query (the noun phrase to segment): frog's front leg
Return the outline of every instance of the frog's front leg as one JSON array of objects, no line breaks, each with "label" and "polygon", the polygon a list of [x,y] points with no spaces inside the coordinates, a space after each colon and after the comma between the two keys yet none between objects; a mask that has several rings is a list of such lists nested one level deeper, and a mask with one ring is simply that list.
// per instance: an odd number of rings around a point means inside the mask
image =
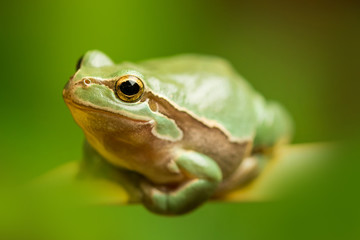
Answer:
[{"label": "frog's front leg", "polygon": [[193,151],[182,151],[175,160],[175,162],[182,172],[187,176],[189,176],[189,180],[174,189],[168,190],[157,188],[148,183],[143,182],[142,187],[144,193],[144,204],[149,210],[163,214],[180,214],[185,213],[193,209],[211,197],[222,179],[222,174],[220,168],[214,160],[203,154]]}]

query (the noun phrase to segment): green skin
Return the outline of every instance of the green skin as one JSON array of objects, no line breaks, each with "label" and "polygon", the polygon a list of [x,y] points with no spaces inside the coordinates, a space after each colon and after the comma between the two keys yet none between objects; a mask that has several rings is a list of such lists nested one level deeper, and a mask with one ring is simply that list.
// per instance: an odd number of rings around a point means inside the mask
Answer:
[{"label": "green skin", "polygon": [[[217,193],[221,193],[239,186],[243,180],[235,176],[244,161],[251,158],[253,152],[270,148],[281,140],[290,138],[292,127],[291,120],[281,106],[274,102],[266,102],[263,97],[253,90],[251,86],[237,74],[225,60],[215,57],[195,55],[184,55],[146,61],[135,64],[129,63],[114,64],[111,59],[101,52],[94,50],[85,54],[77,71],[67,84],[63,92],[64,98],[76,121],[83,130],[87,140],[84,157],[85,162],[84,166],[99,166],[93,163],[103,162],[112,172],[107,171],[103,176],[114,179],[121,175],[121,183],[127,182],[129,192],[134,196],[133,201],[141,200],[149,210],[162,214],[183,214],[195,208]],[[144,83],[144,93],[140,100],[133,103],[126,103],[119,99],[112,84],[118,78],[128,74],[138,76]]]}]

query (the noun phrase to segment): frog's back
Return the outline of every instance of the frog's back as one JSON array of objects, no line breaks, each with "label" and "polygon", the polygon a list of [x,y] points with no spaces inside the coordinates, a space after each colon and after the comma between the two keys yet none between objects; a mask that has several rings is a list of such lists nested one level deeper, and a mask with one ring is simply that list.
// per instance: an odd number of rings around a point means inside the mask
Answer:
[{"label": "frog's back", "polygon": [[253,99],[256,94],[249,84],[238,75],[227,61],[217,57],[187,54],[161,59],[148,60],[139,64],[146,69],[148,76],[146,79],[148,86],[157,94],[164,97],[194,114],[199,117],[218,122],[222,126],[235,137],[240,138],[247,138],[253,136],[256,126],[256,113],[254,109],[254,103]]}]

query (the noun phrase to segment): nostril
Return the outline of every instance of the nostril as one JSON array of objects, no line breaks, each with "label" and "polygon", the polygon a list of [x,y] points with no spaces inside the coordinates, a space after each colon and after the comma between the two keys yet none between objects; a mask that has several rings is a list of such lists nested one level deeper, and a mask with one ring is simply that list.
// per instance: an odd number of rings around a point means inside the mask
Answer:
[{"label": "nostril", "polygon": [[91,80],[87,78],[83,80],[83,83],[87,86],[89,86],[91,84]]}]

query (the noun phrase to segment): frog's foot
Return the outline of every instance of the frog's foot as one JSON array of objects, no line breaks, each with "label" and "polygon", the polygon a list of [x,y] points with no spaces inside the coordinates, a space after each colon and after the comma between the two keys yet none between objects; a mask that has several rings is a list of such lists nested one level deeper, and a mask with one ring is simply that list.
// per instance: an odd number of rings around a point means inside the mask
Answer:
[{"label": "frog's foot", "polygon": [[171,215],[182,214],[192,210],[204,202],[211,197],[222,179],[222,172],[214,160],[200,153],[192,151],[182,151],[178,158],[174,160],[181,170],[189,177],[188,181],[174,188],[164,186],[164,189],[158,188],[144,181],[141,186],[144,193],[144,197],[143,201],[145,206],[150,210],[157,213]]},{"label": "frog's foot", "polygon": [[234,190],[245,186],[251,182],[259,175],[269,159],[264,155],[260,154],[256,154],[247,158],[245,158],[239,166],[230,177],[224,180],[218,187],[214,195],[221,198],[223,195]]}]

